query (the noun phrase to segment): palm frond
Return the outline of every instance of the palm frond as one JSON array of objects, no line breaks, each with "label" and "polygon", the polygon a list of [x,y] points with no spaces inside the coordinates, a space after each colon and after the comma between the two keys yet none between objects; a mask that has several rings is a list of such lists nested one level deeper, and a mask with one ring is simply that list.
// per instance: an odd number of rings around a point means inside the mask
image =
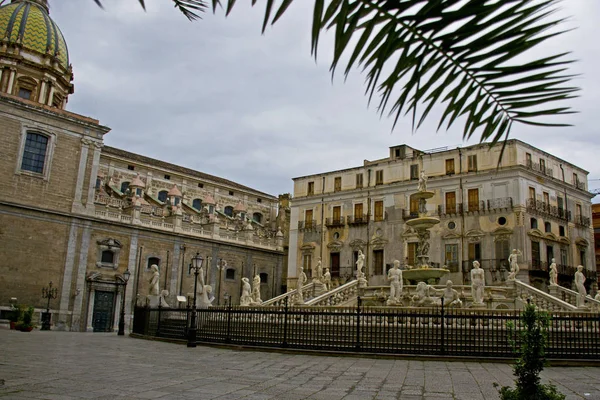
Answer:
[{"label": "palm frond", "polygon": [[[436,104],[445,107],[437,127],[449,129],[459,118],[464,118],[463,139],[469,139],[478,131],[482,142],[491,139],[494,144],[508,135],[514,122],[543,126],[565,126],[547,121],[549,117],[574,112],[568,107],[557,107],[550,104],[574,98],[579,88],[565,85],[574,77],[565,73],[570,62],[562,53],[528,62],[522,61],[532,48],[565,32],[553,30],[564,21],[553,16],[559,0],[373,0],[315,0],[312,27],[312,53],[316,58],[319,40],[323,31],[333,29],[335,42],[331,71],[333,75],[342,61],[346,59],[345,76],[357,65],[366,73],[366,93],[370,102],[376,92],[379,96],[378,111],[394,117],[394,127],[401,116],[410,114],[416,131]],[[293,0],[266,0],[263,29],[276,22],[289,7]],[[225,9],[228,15],[232,10],[237,0],[227,0]],[[225,1],[212,0],[213,11]],[[398,88],[397,98],[393,97]]]},{"label": "palm frond", "polygon": [[[174,7],[181,11],[188,20],[192,21],[201,18],[199,13],[204,12],[208,5],[205,0],[172,0]],[[145,0],[138,0],[138,1],[143,9],[146,10]],[[104,8],[100,0],[93,0],[100,8]]]}]

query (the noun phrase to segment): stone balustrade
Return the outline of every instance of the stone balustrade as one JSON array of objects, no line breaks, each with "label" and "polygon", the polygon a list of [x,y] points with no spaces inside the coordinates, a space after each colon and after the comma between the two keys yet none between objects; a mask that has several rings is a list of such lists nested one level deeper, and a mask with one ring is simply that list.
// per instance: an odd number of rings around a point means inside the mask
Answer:
[{"label": "stone balustrade", "polygon": [[514,285],[515,293],[515,297],[521,301],[525,302],[530,299],[541,309],[549,311],[576,311],[577,307],[556,297],[522,282],[518,280],[510,281],[506,283]]},{"label": "stone balustrade", "polygon": [[[276,306],[281,307],[286,304],[286,299],[289,306],[295,305],[295,301],[297,297],[298,293],[297,289],[294,289],[283,294],[263,302],[260,306]],[[311,283],[307,284],[302,287],[303,299],[305,301],[309,300],[312,294],[314,285],[311,281]]]},{"label": "stone balustrade", "polygon": [[[579,297],[579,293],[561,286],[550,286],[549,289],[551,294],[556,297],[563,300],[568,303],[577,308],[577,298]],[[590,296],[586,296],[584,299],[583,309],[588,309],[592,311],[600,311],[600,301],[596,300]]]},{"label": "stone balustrade", "polygon": [[358,292],[358,280],[353,280],[310,300],[305,303],[308,306],[337,306],[342,305],[352,299],[356,299]]}]

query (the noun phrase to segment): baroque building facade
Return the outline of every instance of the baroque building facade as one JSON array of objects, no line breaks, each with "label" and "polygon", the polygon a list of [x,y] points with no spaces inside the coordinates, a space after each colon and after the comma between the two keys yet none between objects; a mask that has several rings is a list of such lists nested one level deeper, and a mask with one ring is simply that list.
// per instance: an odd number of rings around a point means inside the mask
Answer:
[{"label": "baroque building facade", "polygon": [[546,286],[549,265],[553,257],[558,265],[559,278],[564,285],[570,287],[577,264],[584,265],[589,285],[596,279],[592,229],[590,223],[592,194],[587,191],[587,171],[519,140],[507,140],[501,160],[502,143],[492,147],[485,143],[456,149],[441,148],[423,152],[403,144],[390,148],[388,157],[372,161],[365,160],[362,166],[295,178],[289,237],[288,286],[294,289],[300,266],[310,275],[318,259],[330,269],[333,280],[341,284],[355,276],[358,250],[366,255],[365,269],[370,285],[385,285],[387,270],[397,258],[405,269],[416,265],[417,235],[405,222],[418,216],[418,201],[411,201],[411,194],[417,193],[417,183],[422,170],[428,178],[427,189],[435,192],[435,197],[427,201],[427,214],[440,219],[440,223],[431,229],[430,261],[437,267],[445,266],[452,272],[445,277],[456,283],[468,283],[473,260],[478,260],[485,271],[487,285],[500,285],[506,280],[509,271],[508,256],[513,249],[519,249],[520,279],[540,287]]},{"label": "baroque building facade", "polygon": [[269,298],[279,294],[286,280],[283,227],[287,225],[285,203],[280,214],[278,198],[234,182],[197,171],[104,145],[103,138],[111,130],[94,119],[69,112],[64,109],[73,88],[73,75],[66,44],[58,26],[50,19],[46,0],[14,0],[0,9],[0,134],[2,138],[0,151],[0,311],[7,311],[13,298],[20,304],[34,305],[38,311],[46,307],[40,291],[51,281],[58,290],[58,297],[50,304],[55,328],[77,331],[110,331],[116,329],[122,300],[125,270],[130,272],[125,301],[126,327],[130,325],[133,305],[145,303],[153,264],[158,266],[165,302],[172,307],[186,305],[176,299],[192,292],[194,274],[189,273],[191,258],[198,254],[204,257],[204,278],[213,288],[214,304],[224,304],[227,297],[233,304],[239,300],[242,277],[260,276],[261,297]]}]

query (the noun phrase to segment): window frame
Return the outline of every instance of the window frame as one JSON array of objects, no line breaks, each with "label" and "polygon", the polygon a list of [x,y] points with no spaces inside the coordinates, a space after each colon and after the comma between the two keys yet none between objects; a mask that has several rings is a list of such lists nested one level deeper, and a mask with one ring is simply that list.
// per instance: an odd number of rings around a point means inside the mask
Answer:
[{"label": "window frame", "polygon": [[[15,174],[40,178],[45,181],[49,181],[56,141],[56,134],[52,132],[34,125],[27,125],[22,127],[17,161],[15,167]],[[26,142],[28,133],[36,134],[44,136],[48,139],[46,147],[45,157],[43,171],[40,173],[22,169],[22,165]]]},{"label": "window frame", "polygon": [[467,172],[477,172],[478,168],[477,158],[477,154],[472,154],[467,156]]},{"label": "window frame", "polygon": [[309,181],[307,184],[307,196],[310,196],[315,194],[315,186],[314,181]]},{"label": "window frame", "polygon": [[383,185],[384,181],[383,169],[381,169],[375,171],[376,175],[376,178],[375,185]]},{"label": "window frame", "polygon": [[357,173],[356,176],[356,188],[358,189],[363,188],[363,173]]},{"label": "window frame", "polygon": [[450,175],[455,174],[455,160],[454,158],[450,158],[445,160],[445,167],[446,175]]},{"label": "window frame", "polygon": [[340,192],[342,189],[342,177],[340,176],[336,177],[334,177],[334,192]]}]

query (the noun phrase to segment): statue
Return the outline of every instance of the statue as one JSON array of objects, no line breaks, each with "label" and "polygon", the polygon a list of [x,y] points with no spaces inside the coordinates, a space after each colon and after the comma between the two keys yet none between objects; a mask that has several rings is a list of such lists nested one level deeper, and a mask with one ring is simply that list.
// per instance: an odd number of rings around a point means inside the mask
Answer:
[{"label": "statue", "polygon": [[327,291],[331,290],[331,275],[329,271],[329,268],[326,268],[326,271],[322,279],[322,283],[325,287],[326,292]]},{"label": "statue", "polygon": [[585,298],[587,294],[586,288],[585,288],[584,284],[586,280],[585,276],[582,271],[584,266],[578,264],[577,269],[574,278],[574,282],[578,293],[577,302],[577,307],[585,307]]},{"label": "statue", "polygon": [[240,299],[240,305],[243,306],[249,306],[252,304],[251,287],[249,280],[247,277],[243,277],[242,280],[242,293]]},{"label": "statue", "polygon": [[363,278],[363,280],[365,276],[362,270],[364,265],[365,260],[365,256],[362,251],[363,250],[358,250],[358,255],[356,263],[357,269],[357,280]]},{"label": "statue", "polygon": [[477,261],[473,261],[473,268],[471,271],[472,292],[473,304],[478,305],[484,305],[483,301],[485,284],[485,279],[484,270],[480,268],[480,263]]},{"label": "statue", "polygon": [[549,272],[550,280],[550,285],[552,286],[556,286],[558,285],[557,280],[558,273],[556,264],[554,258],[552,258],[552,262],[550,266]]},{"label": "statue", "polygon": [[204,309],[207,308],[211,306],[214,299],[214,297],[210,298],[209,299],[209,294],[213,293],[212,292],[212,286],[208,285],[203,285],[198,288],[199,300],[198,308]]},{"label": "statue", "polygon": [[426,284],[426,283],[422,281],[417,284],[416,291],[416,295],[413,296],[411,300],[411,305],[416,306],[423,306],[432,305],[434,302],[430,295],[431,286]]},{"label": "statue", "polygon": [[159,296],[160,292],[159,287],[160,276],[158,266],[154,263],[151,267],[152,275],[149,281],[149,290],[148,294],[151,296]]},{"label": "statue", "polygon": [[418,191],[421,192],[427,191],[427,177],[424,170],[422,170],[420,174],[420,177],[418,183]]},{"label": "statue", "polygon": [[460,300],[458,292],[453,288],[453,283],[450,279],[446,283],[446,287],[443,293],[444,305],[447,307],[462,307],[462,301]]},{"label": "statue", "polygon": [[297,286],[297,295],[296,304],[304,304],[303,291],[303,287],[307,281],[307,277],[305,273],[304,272],[302,267],[300,267],[300,272],[298,277]]},{"label": "statue", "polygon": [[518,260],[518,256],[522,254],[520,251],[521,250],[513,249],[511,255],[510,254],[508,260],[510,267],[510,273],[508,276],[508,280],[515,280],[517,275],[519,271]]},{"label": "statue", "polygon": [[401,296],[403,288],[402,271],[399,267],[400,263],[398,260],[394,260],[392,268],[388,272],[387,278],[390,283],[390,295],[387,301],[387,305],[394,305],[401,304]]},{"label": "statue", "polygon": [[323,274],[323,270],[322,265],[320,257],[314,270],[314,275],[316,278],[317,279],[321,279]]},{"label": "statue", "polygon": [[257,305],[262,304],[260,289],[261,280],[259,275],[258,274],[254,277],[253,281],[252,296],[253,304]]}]

